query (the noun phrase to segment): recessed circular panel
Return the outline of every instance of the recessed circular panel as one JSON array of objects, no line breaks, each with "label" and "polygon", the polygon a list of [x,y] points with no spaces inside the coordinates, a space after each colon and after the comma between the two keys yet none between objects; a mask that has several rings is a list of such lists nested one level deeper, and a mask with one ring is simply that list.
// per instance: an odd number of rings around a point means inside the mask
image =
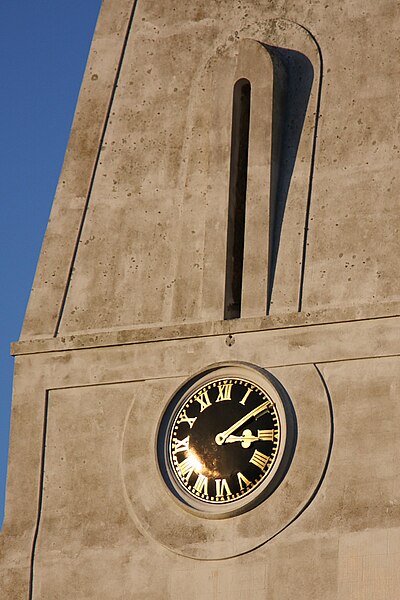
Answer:
[{"label": "recessed circular panel", "polygon": [[[297,518],[315,495],[325,472],[330,449],[332,431],[331,412],[325,387],[313,364],[275,368],[273,374],[245,363],[233,363],[206,368],[185,382],[174,377],[141,381],[133,383],[131,409],[127,417],[122,448],[122,464],[123,488],[129,513],[141,533],[177,554],[203,560],[215,560],[237,556],[258,547],[282,531]],[[194,450],[201,456],[199,462],[210,471],[216,466],[221,477],[185,462],[193,445]],[[269,401],[273,404],[270,410],[249,416],[251,412]],[[226,397],[231,383],[230,399],[218,400],[219,394]],[[227,435],[221,445],[216,442],[217,435]],[[185,418],[197,420],[183,429]],[[228,466],[220,451],[226,448]],[[252,385],[252,391],[242,405],[246,393]],[[237,436],[239,440],[227,441],[229,436]],[[204,389],[208,392],[209,401],[204,394]],[[267,457],[256,455],[255,450]],[[207,485],[201,476],[208,478]],[[237,425],[245,417],[245,421]]]}]

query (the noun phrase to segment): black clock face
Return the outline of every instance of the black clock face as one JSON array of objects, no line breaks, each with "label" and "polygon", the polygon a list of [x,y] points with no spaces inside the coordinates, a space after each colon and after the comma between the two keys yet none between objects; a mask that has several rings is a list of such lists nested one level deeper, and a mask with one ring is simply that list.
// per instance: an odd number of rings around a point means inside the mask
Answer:
[{"label": "black clock face", "polygon": [[202,379],[178,401],[168,423],[163,447],[169,475],[175,489],[190,504],[196,506],[223,507],[253,496],[265,483],[275,469],[284,442],[285,416],[275,394],[271,394],[267,389],[249,378],[231,375],[227,376],[209,376]]}]

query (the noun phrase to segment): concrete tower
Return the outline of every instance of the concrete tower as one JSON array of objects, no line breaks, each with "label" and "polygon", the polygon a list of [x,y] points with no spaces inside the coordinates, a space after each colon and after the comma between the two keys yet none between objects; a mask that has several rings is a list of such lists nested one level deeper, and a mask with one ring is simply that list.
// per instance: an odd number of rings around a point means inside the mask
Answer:
[{"label": "concrete tower", "polygon": [[[400,12],[395,0],[296,0],[104,0],[83,82],[71,136],[20,339],[14,346],[15,378],[5,523],[0,538],[0,596],[6,600],[267,600],[398,600],[400,593],[400,445],[399,292],[399,93]],[[224,460],[233,465],[230,473],[223,471]]]}]

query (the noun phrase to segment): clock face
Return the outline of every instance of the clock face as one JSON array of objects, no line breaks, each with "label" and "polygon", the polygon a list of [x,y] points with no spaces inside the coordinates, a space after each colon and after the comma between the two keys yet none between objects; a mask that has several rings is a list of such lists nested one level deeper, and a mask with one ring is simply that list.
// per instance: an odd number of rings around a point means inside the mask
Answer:
[{"label": "clock face", "polygon": [[282,458],[286,439],[286,415],[282,398],[269,379],[256,370],[227,367],[214,369],[197,378],[193,385],[174,398],[165,416],[163,425],[160,429],[159,452],[164,477],[176,495],[184,504],[210,516],[227,516],[237,513],[239,508],[250,508],[271,482]]}]

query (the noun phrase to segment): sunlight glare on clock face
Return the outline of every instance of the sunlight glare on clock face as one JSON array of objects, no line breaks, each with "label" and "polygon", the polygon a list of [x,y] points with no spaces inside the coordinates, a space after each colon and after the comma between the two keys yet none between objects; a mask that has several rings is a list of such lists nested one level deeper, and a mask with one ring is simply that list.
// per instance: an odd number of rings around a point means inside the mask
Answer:
[{"label": "sunlight glare on clock face", "polygon": [[191,467],[193,467],[194,470],[199,473],[202,473],[205,468],[203,464],[198,458],[197,453],[193,450],[189,450],[188,455],[189,463]]}]

